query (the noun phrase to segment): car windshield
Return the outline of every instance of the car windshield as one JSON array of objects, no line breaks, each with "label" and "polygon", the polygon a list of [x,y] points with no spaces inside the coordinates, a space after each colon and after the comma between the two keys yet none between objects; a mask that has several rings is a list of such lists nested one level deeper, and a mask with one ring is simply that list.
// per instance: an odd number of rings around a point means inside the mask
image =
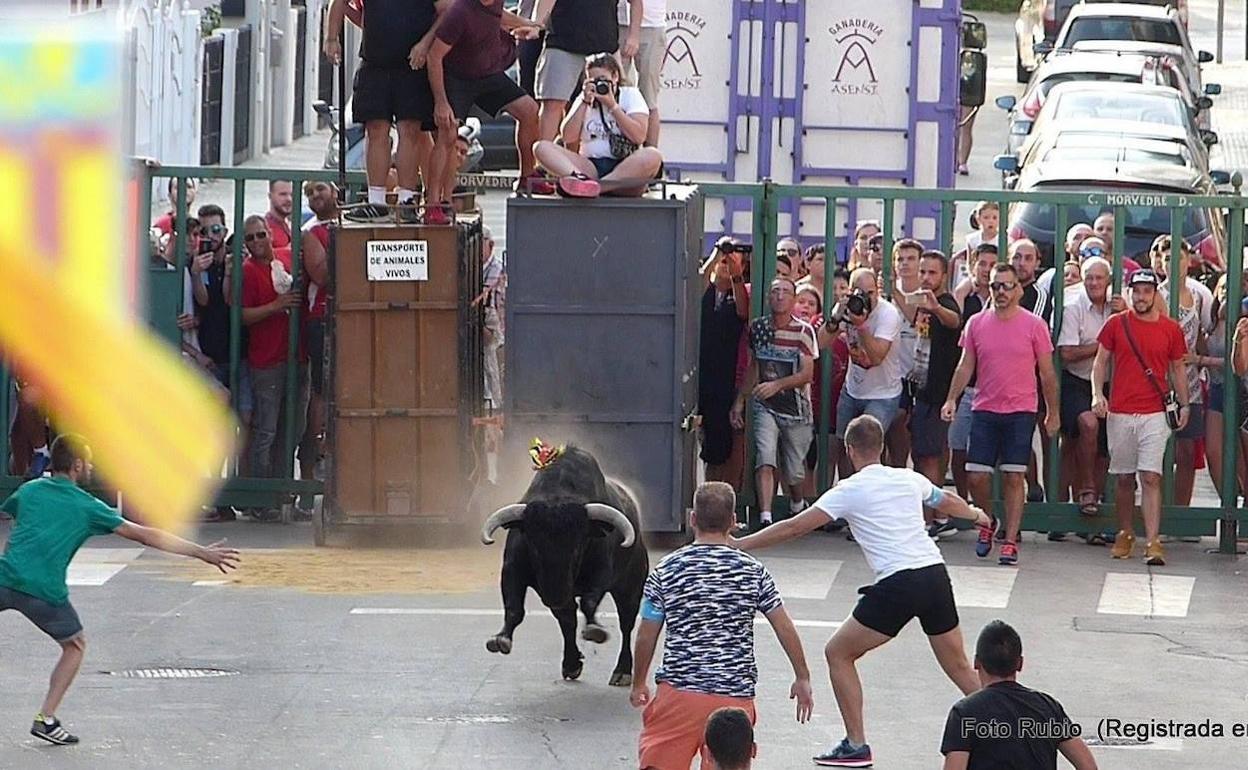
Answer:
[{"label": "car windshield", "polygon": [[1141,77],[1138,73],[1134,75],[1117,73],[1091,72],[1075,72],[1069,73],[1056,74],[1042,81],[1038,86],[1039,91],[1042,96],[1046,96],[1053,87],[1061,83],[1076,82],[1104,82],[1127,83],[1141,83]]},{"label": "car windshield", "polygon": [[1063,47],[1070,47],[1079,42],[1101,40],[1124,40],[1161,43],[1172,45],[1182,45],[1182,39],[1176,25],[1169,20],[1146,19],[1135,17],[1084,17],[1073,20],[1062,43]]},{"label": "car windshield", "polygon": [[1080,91],[1060,94],[1057,103],[1051,106],[1053,118],[1062,120],[1103,119],[1149,123],[1182,128],[1186,126],[1184,108],[1180,99],[1157,94],[1128,94],[1109,91]]},{"label": "car windshield", "polygon": [[1055,147],[1046,152],[1043,158],[1043,162],[1061,162],[1065,163],[1088,162],[1113,163],[1142,163],[1161,164],[1182,167],[1190,165],[1184,155],[1171,152],[1159,152],[1134,148],[1119,148],[1104,146],[1086,146],[1084,147]]}]

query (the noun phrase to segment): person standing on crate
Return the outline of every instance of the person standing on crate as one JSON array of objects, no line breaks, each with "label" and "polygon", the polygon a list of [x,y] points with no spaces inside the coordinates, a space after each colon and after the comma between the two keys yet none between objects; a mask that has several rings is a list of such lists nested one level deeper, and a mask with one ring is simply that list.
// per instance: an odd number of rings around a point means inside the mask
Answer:
[{"label": "person standing on crate", "polygon": [[[544,195],[554,194],[554,186],[537,174],[533,147],[538,138],[538,105],[506,72],[517,59],[516,39],[533,39],[541,30],[531,22],[504,10],[504,0],[454,0],[441,18],[428,58],[429,79],[433,92],[437,142],[453,146],[457,124],[467,119],[474,105],[494,118],[505,112],[517,121],[515,139],[520,168],[516,189]],[[434,167],[433,176],[440,176],[440,167]]]},{"label": "person standing on crate", "polygon": [[[435,151],[429,133],[434,130],[433,97],[424,66],[436,21],[435,0],[367,0],[367,11],[361,11],[363,37],[360,53],[362,61],[355,75],[351,107],[355,121],[364,125],[367,142],[365,160],[368,183],[367,204],[343,215],[350,220],[364,222],[388,222],[392,216],[386,204],[386,182],[391,163],[390,125],[397,126],[398,140],[396,163],[399,187],[400,221],[410,224],[419,222],[414,208],[419,177],[424,177],[428,206],[432,174],[428,173],[430,155]],[[326,19],[324,53],[335,65],[342,66],[341,32],[348,0],[331,0]],[[447,154],[453,149],[449,144],[440,150]]]}]

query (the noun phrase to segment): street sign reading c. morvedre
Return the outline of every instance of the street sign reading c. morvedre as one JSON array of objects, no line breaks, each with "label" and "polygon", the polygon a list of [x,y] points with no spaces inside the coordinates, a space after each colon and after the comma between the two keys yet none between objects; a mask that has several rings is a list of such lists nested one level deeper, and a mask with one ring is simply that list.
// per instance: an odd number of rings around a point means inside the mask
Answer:
[{"label": "street sign reading c. morvedre", "polygon": [[1117,192],[1113,193],[1091,193],[1087,195],[1087,201],[1089,206],[1144,206],[1174,208],[1184,207],[1188,205],[1188,196],[1171,194],[1147,192]]}]

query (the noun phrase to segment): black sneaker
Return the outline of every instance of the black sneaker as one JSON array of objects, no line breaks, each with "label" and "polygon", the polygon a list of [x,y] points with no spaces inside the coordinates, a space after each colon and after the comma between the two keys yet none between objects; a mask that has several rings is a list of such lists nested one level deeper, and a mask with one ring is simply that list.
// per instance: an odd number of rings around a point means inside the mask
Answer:
[{"label": "black sneaker", "polygon": [[409,198],[408,200],[400,202],[397,208],[397,214],[398,220],[401,224],[412,225],[417,225],[421,224],[421,218],[417,208],[419,203],[413,198]]},{"label": "black sneaker", "polygon": [[937,540],[955,535],[961,530],[949,519],[944,521],[934,521],[928,528],[927,532],[929,537]]},{"label": "black sneaker", "polygon": [[364,205],[351,208],[343,212],[343,217],[349,221],[361,223],[382,223],[392,221],[389,207],[384,204],[369,203]]},{"label": "black sneaker", "polygon": [[861,768],[872,766],[873,762],[872,754],[868,745],[863,745],[855,749],[850,747],[847,737],[829,751],[812,758],[815,764],[823,766]]},{"label": "black sneaker", "polygon": [[49,724],[40,716],[35,719],[30,731],[32,735],[55,745],[72,745],[79,743],[79,738],[63,728],[59,720],[55,719]]}]

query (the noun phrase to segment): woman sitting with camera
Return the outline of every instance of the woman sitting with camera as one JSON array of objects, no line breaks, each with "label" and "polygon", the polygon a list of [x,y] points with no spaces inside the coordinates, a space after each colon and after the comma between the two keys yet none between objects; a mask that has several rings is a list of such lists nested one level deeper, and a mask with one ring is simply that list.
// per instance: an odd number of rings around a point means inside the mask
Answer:
[{"label": "woman sitting with camera", "polygon": [[583,92],[561,127],[562,146],[552,141],[541,141],[535,144],[534,150],[538,164],[557,179],[560,193],[573,197],[596,197],[601,193],[629,196],[641,196],[662,167],[663,158],[657,148],[640,146],[645,140],[648,123],[649,109],[638,88],[622,84],[622,72],[613,54],[599,53],[587,57]]}]

